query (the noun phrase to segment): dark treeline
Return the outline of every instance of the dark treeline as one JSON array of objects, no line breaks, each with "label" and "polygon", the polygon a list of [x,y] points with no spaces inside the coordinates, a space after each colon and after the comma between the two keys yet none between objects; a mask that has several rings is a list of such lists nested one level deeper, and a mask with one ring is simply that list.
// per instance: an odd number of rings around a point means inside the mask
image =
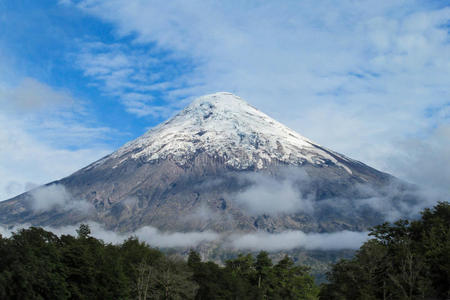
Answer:
[{"label": "dark treeline", "polygon": [[242,255],[228,261],[222,266],[212,262],[202,262],[198,253],[190,251],[187,261],[178,256],[167,255],[134,238],[130,238],[121,244],[108,244],[91,236],[89,227],[81,224],[77,236],[63,235],[59,237],[52,233],[35,227],[18,231],[8,238],[0,237],[0,299],[319,299],[450,299],[450,204],[442,202],[435,207],[424,211],[421,219],[412,222],[401,220],[393,224],[386,223],[374,228],[371,233],[373,238],[364,244],[352,260],[342,260],[333,266],[327,277],[329,281],[318,288],[306,267],[297,265],[287,256],[274,264],[266,252],[260,252],[255,258],[251,255]]},{"label": "dark treeline", "polygon": [[107,244],[91,236],[88,225],[80,225],[77,237],[66,235],[58,236],[41,228],[33,227],[16,232],[9,238],[0,238],[0,299],[268,299],[316,299],[319,291],[306,267],[298,266],[287,256],[274,265],[266,252],[262,252],[255,258],[251,255],[241,256],[227,261],[224,267],[211,262],[202,262],[197,252],[191,251],[187,261],[179,257],[166,255],[133,237],[118,245]]},{"label": "dark treeline", "polygon": [[329,282],[321,286],[320,299],[450,299],[450,207],[449,202],[437,204],[433,209],[424,209],[421,219],[413,221],[400,220],[392,224],[386,223],[375,227],[370,234],[374,238],[365,243],[351,260],[342,260],[333,266],[331,271],[327,275]]}]

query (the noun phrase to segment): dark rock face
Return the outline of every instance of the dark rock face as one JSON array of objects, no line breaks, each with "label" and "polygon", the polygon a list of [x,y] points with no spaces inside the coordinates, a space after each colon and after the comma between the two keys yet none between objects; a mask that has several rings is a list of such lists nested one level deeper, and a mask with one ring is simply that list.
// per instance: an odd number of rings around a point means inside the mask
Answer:
[{"label": "dark rock face", "polygon": [[[62,185],[73,200],[58,206],[37,209],[33,203],[36,194],[32,191],[0,203],[0,223],[7,224],[28,223],[34,225],[70,225],[89,220],[104,224],[109,229],[120,231],[132,231],[146,225],[169,231],[199,231],[210,230],[219,232],[264,230],[270,232],[278,232],[289,229],[310,232],[327,232],[341,230],[364,230],[382,221],[382,216],[368,205],[374,193],[380,193],[394,182],[397,189],[405,186],[391,176],[315,144],[266,116],[241,100],[228,94],[215,94],[189,106],[186,110],[135,141],[128,144],[116,152],[65,178],[47,185]],[[265,182],[289,182],[282,186],[293,190],[296,197],[306,199],[310,209],[296,208],[276,211],[277,200],[276,192],[273,200],[275,211],[250,209],[237,196],[258,184],[252,176],[267,178]],[[234,110],[227,112],[224,100],[231,101]],[[256,130],[247,118],[255,118]],[[88,209],[77,209],[84,204]],[[253,206],[259,199],[252,199]],[[272,132],[280,132],[280,138]],[[230,136],[222,138],[224,132]]]},{"label": "dark rock face", "polygon": [[[33,199],[29,192],[7,201],[0,203],[0,222],[5,224],[20,223],[30,223],[34,225],[66,225],[91,220],[105,224],[108,228],[121,231],[131,231],[147,225],[170,231],[196,231],[211,230],[220,232],[265,230],[271,232],[276,232],[288,229],[308,231],[364,230],[380,221],[380,216],[374,213],[367,215],[350,214],[333,208],[333,206],[317,207],[314,213],[301,212],[257,215],[249,214],[234,200],[234,195],[248,188],[253,184],[244,179],[254,174],[262,174],[266,176],[276,178],[280,171],[288,167],[280,164],[271,166],[263,170],[235,170],[226,166],[218,160],[199,153],[191,163],[181,167],[169,159],[153,163],[131,160],[114,168],[116,161],[112,158],[95,167],[90,166],[51,184],[61,184],[68,190],[74,199],[82,199],[93,205],[91,211],[86,214],[55,209],[41,213],[33,211],[29,203]],[[309,178],[305,185],[303,176],[297,186],[299,191],[312,197],[314,202],[319,204],[329,199],[350,198],[361,196],[353,187],[357,184],[369,184],[372,188],[382,187],[394,178],[362,164],[352,165],[347,166],[354,170],[352,175],[335,166],[319,167],[307,165],[295,167],[305,171]],[[289,178],[292,182],[296,182],[297,178]],[[247,175],[243,180],[242,174]]]}]

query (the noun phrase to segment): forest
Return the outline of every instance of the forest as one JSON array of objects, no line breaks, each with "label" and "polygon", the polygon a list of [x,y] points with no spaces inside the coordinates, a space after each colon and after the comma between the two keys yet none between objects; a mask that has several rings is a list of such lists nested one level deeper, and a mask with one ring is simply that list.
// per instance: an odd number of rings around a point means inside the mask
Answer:
[{"label": "forest", "polygon": [[364,243],[352,259],[342,260],[331,266],[325,283],[318,285],[309,273],[308,268],[297,264],[287,256],[274,263],[270,258],[269,253],[262,251],[255,257],[250,254],[242,254],[221,264],[202,261],[198,253],[191,250],[186,259],[178,255],[166,254],[133,237],[120,244],[108,244],[92,236],[88,225],[82,224],[77,231],[77,236],[65,235],[58,236],[39,227],[32,227],[12,233],[11,237],[0,237],[0,299],[450,299],[450,206],[448,202],[442,202],[430,209],[425,209],[418,220],[400,220],[394,223],[385,223],[373,228],[370,233],[371,239]]}]

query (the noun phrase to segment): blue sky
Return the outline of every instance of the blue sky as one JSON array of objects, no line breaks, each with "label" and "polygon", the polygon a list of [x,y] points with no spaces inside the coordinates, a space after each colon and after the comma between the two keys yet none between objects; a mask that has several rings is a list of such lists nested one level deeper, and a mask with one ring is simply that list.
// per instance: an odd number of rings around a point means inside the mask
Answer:
[{"label": "blue sky", "polygon": [[450,183],[450,47],[449,43],[450,7],[443,1],[179,1],[97,0],[23,1],[4,0],[0,5],[0,200],[16,195],[36,185],[63,177],[110,152],[172,115],[196,97],[218,91],[229,91],[235,93],[271,116],[318,143],[412,182],[423,183],[433,189],[442,189]]}]

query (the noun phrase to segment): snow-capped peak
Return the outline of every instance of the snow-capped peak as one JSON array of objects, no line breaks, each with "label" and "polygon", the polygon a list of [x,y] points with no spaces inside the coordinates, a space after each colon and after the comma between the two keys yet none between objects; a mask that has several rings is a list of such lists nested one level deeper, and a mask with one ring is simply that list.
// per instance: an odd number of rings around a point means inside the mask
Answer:
[{"label": "snow-capped peak", "polygon": [[246,169],[252,167],[260,169],[271,163],[276,162],[299,165],[306,162],[317,165],[321,165],[330,162],[343,167],[350,172],[346,167],[338,163],[336,159],[321,147],[258,110],[239,97],[229,93],[222,92],[199,97],[174,117],[152,129],[139,138],[125,145],[112,155],[122,161],[139,158],[149,161],[153,161],[170,158],[176,161],[178,165],[183,165],[200,152],[204,152],[210,156],[223,159],[226,165],[238,169]]}]

